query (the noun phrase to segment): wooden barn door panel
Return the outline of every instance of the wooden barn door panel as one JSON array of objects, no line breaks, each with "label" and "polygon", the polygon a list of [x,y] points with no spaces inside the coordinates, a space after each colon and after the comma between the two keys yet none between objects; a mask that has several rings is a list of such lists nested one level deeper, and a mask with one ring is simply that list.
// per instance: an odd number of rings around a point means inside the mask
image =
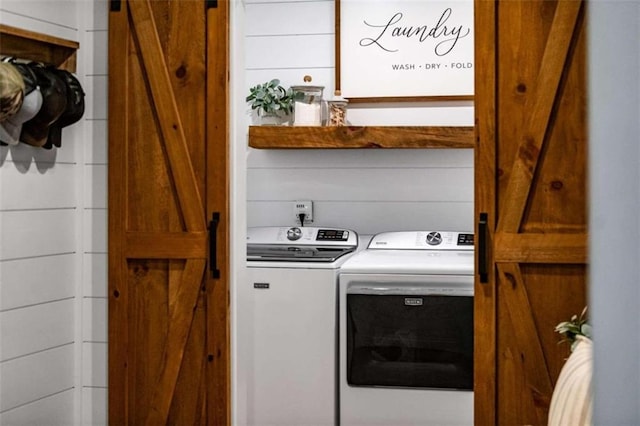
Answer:
[{"label": "wooden barn door panel", "polygon": [[[586,99],[584,5],[581,1],[481,1],[476,1],[476,27],[494,29],[477,40],[477,94],[476,211],[486,219],[487,272],[476,282],[476,424],[546,424],[551,393],[567,353],[567,347],[558,345],[559,336],[553,331],[556,324],[581,311],[586,303],[587,222],[586,217]],[[479,86],[480,81],[488,82],[488,88]],[[492,189],[477,189],[489,185]]]},{"label": "wooden barn door panel", "polygon": [[[217,92],[207,92],[207,15],[217,18],[217,12],[207,12],[204,1],[130,0],[112,3],[109,26],[109,422],[114,425],[165,424],[228,424],[227,269],[225,261],[218,263],[220,273],[213,277],[208,266],[209,246],[208,218],[211,214],[210,205],[219,209],[222,227],[226,227],[226,176],[209,178],[209,167],[226,165],[226,139],[209,150],[206,99]],[[222,138],[226,137],[226,106],[219,113]],[[226,49],[217,47],[221,52],[216,64],[226,70]],[[218,241],[224,259],[226,246]],[[225,300],[220,304],[214,297],[214,293]],[[226,81],[219,88],[226,94]],[[227,38],[219,40],[226,47]],[[210,190],[216,184],[224,187]]]}]

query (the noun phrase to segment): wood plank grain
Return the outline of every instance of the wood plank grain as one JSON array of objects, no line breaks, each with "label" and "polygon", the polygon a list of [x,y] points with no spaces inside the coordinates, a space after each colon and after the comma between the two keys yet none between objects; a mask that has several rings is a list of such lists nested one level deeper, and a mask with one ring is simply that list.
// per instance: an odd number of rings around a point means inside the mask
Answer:
[{"label": "wood plank grain", "polygon": [[525,388],[531,392],[530,396],[532,402],[531,406],[536,407],[537,424],[546,424],[546,411],[538,408],[536,401],[543,399],[550,402],[553,386],[541,342],[539,338],[534,316],[525,285],[519,266],[514,263],[503,263],[498,265],[498,272],[500,277],[499,288],[500,297],[503,298],[515,330],[514,334],[518,345],[518,351],[521,355],[522,365],[526,381]]},{"label": "wood plank grain", "polygon": [[[109,141],[114,142],[108,153],[108,203],[109,207],[108,222],[108,276],[108,314],[109,318],[108,337],[108,369],[112,373],[108,375],[108,419],[113,424],[127,425],[127,419],[127,378],[129,374],[128,353],[129,343],[127,309],[130,299],[125,247],[125,235],[126,227],[128,159],[127,150],[121,145],[121,150],[112,147],[122,143],[127,144],[129,140],[129,128],[127,119],[129,111],[128,97],[121,95],[128,92],[128,78],[110,78],[108,87],[109,99]],[[129,40],[131,36],[127,15],[127,5],[125,1],[122,6],[122,12],[109,12],[109,43],[108,60],[110,75],[114,76],[121,71],[122,64],[126,64],[129,56]]]},{"label": "wood plank grain", "polygon": [[[493,297],[495,311],[480,319],[481,311],[476,310],[476,331],[480,334],[491,314],[495,320],[495,348],[491,348],[495,366],[487,363],[496,373],[483,379],[495,381],[496,393],[485,399],[477,388],[475,394],[475,424],[546,424],[552,380],[559,370],[564,348],[559,347],[552,331],[555,324],[577,304],[582,307],[585,291],[586,227],[580,177],[585,176],[582,150],[587,138],[581,137],[584,127],[584,87],[581,75],[584,62],[579,59],[585,50],[582,42],[584,10],[578,2],[550,2],[539,0],[522,2],[477,0],[476,5],[476,28],[482,28],[476,42],[476,72],[476,125],[479,138],[476,154],[476,212],[495,212],[489,218],[501,221],[497,228],[489,224],[488,271],[497,275],[484,286],[476,285],[475,298]],[[494,151],[483,138],[488,133],[486,126],[495,125]],[[499,76],[492,89],[495,93],[486,93],[490,75]],[[484,31],[495,31],[493,44],[486,40]],[[477,339],[476,354],[487,348]],[[493,14],[494,19],[477,20],[485,14]],[[482,196],[493,190],[494,199]],[[489,306],[491,301],[487,300],[476,305]],[[493,56],[493,63],[484,56]]]},{"label": "wood plank grain", "polygon": [[588,234],[522,234],[497,232],[495,236],[494,251],[495,262],[536,263],[586,264],[588,255],[587,250]]},{"label": "wood plank grain", "polygon": [[59,68],[67,70],[74,73],[76,69],[76,52],[79,48],[79,43],[75,41],[60,38],[40,33],[0,24],[0,54],[26,60],[38,61],[54,65]]},{"label": "wood plank grain", "polygon": [[166,424],[178,377],[186,344],[193,319],[194,309],[197,303],[198,295],[206,262],[202,259],[191,259],[186,261],[180,282],[171,285],[169,296],[169,328],[167,334],[163,357],[163,365],[158,373],[159,377],[153,392],[149,411],[146,420],[146,425]]},{"label": "wood plank grain", "polygon": [[563,1],[558,2],[551,29],[546,44],[533,94],[527,99],[525,110],[530,111],[520,137],[517,155],[503,199],[503,208],[497,227],[498,231],[509,232],[517,232],[521,222],[530,193],[533,177],[538,166],[538,160],[543,147],[551,115],[555,102],[560,81],[563,75],[563,70],[572,40],[576,23],[582,5],[582,1]]},{"label": "wood plank grain", "polygon": [[173,233],[167,232],[127,232],[125,247],[128,259],[206,259],[208,236],[206,232]]},{"label": "wood plank grain", "polygon": [[204,209],[200,193],[196,184],[197,180],[190,160],[188,147],[183,126],[165,61],[163,51],[150,5],[148,0],[129,0],[128,3],[134,24],[132,28],[137,38],[144,42],[145,48],[140,50],[151,91],[159,126],[162,132],[163,140],[176,187],[176,194],[179,200],[187,231],[202,231],[207,228],[203,216]]},{"label": "wood plank grain", "polygon": [[289,149],[314,148],[340,148],[344,149],[361,148],[473,148],[475,144],[474,126],[427,127],[417,126],[348,126],[340,127],[318,126],[250,126],[249,131],[249,146],[254,148]]},{"label": "wood plank grain", "polygon": [[[477,217],[482,213],[488,213],[488,236],[487,247],[492,247],[491,243],[496,217],[496,97],[496,31],[497,7],[495,1],[475,0],[474,5],[475,14],[474,27],[484,29],[475,34],[475,93],[476,99],[475,120],[476,124],[474,157],[475,181],[482,183],[474,185],[475,213],[474,225],[476,235],[479,234]],[[496,401],[497,389],[496,385],[497,329],[497,292],[495,272],[493,267],[492,250],[487,251],[487,283],[481,283],[477,274],[475,280],[474,318],[474,421],[476,425],[496,425]]]},{"label": "wood plank grain", "polygon": [[206,119],[207,127],[207,182],[206,205],[208,215],[214,212],[221,213],[216,234],[217,267],[219,271],[218,279],[208,273],[205,281],[207,314],[206,325],[206,348],[207,360],[206,373],[203,381],[206,382],[206,399],[202,407],[209,424],[231,425],[231,340],[229,311],[230,261],[230,234],[231,224],[229,200],[230,174],[229,160],[230,156],[229,85],[229,28],[230,2],[219,2],[217,8],[208,8],[206,16],[208,29],[207,34],[207,115]]}]

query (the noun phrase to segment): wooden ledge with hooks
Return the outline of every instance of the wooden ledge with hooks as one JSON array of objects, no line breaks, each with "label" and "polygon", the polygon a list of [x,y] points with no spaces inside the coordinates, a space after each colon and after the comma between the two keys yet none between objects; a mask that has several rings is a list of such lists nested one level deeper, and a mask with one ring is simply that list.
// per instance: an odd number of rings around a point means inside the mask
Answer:
[{"label": "wooden ledge with hooks", "polygon": [[0,24],[0,54],[4,56],[12,56],[18,59],[34,61],[50,64],[73,73],[76,71],[76,52],[79,47],[79,43],[74,41],[64,39],[31,31]]}]

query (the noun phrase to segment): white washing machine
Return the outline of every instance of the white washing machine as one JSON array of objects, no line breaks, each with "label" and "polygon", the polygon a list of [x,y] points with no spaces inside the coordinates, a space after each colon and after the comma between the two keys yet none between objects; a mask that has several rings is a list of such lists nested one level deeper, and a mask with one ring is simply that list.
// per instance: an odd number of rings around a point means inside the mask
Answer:
[{"label": "white washing machine", "polygon": [[337,421],[337,321],[338,273],[340,265],[358,248],[358,236],[353,230],[307,227],[261,227],[247,229],[247,261],[250,291],[250,306],[239,307],[238,317],[248,326],[247,340],[244,345],[249,354],[242,354],[248,361],[249,367],[246,373],[246,424],[263,426],[272,425],[335,425]]},{"label": "white washing machine", "polygon": [[339,280],[339,341],[340,421],[342,426],[370,425],[473,425],[473,306],[474,258],[473,233],[428,231],[424,232],[392,232],[375,235],[367,248],[354,255],[342,265]]}]

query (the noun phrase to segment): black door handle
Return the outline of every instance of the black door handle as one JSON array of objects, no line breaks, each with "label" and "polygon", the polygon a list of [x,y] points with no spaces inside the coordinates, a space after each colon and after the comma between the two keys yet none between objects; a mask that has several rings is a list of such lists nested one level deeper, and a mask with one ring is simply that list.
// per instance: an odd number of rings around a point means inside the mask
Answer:
[{"label": "black door handle", "polygon": [[211,273],[213,278],[220,278],[220,271],[217,266],[217,229],[220,219],[220,212],[212,212],[212,219],[209,225],[209,261]]},{"label": "black door handle", "polygon": [[478,271],[481,284],[482,283],[487,283],[488,281],[487,249],[488,227],[488,213],[480,213],[479,217],[478,228]]}]

